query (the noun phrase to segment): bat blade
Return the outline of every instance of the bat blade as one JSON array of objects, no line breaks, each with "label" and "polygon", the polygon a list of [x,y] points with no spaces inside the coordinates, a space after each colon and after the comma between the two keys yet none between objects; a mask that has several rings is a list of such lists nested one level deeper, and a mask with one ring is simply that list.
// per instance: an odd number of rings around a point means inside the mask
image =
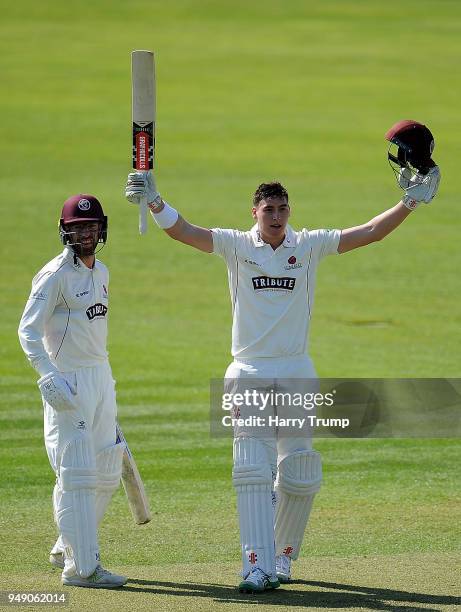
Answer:
[{"label": "bat blade", "polygon": [[[156,113],[155,90],[155,70],[154,55],[152,51],[140,50],[134,50],[131,55],[132,77],[132,135],[133,139],[132,150],[132,166],[138,170],[151,170],[154,166],[155,144],[155,117]],[[147,231],[147,204],[144,198],[140,204],[139,230],[142,235]]]},{"label": "bat blade", "polygon": [[124,449],[122,465],[122,481],[132,514],[136,524],[141,525],[150,522],[151,518],[151,513],[148,499],[145,490],[144,485],[132,454],[121,429],[117,422],[116,429],[116,443],[123,445]]}]

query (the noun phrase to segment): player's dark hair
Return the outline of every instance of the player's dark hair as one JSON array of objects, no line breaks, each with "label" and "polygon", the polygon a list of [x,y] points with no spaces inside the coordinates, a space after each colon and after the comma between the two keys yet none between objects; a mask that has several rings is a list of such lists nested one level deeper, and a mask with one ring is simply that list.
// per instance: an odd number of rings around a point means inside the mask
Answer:
[{"label": "player's dark hair", "polygon": [[257,206],[261,200],[265,200],[269,199],[274,198],[286,199],[287,203],[289,199],[287,190],[283,186],[280,182],[271,182],[269,183],[264,183],[260,184],[254,194],[253,201],[254,206]]}]

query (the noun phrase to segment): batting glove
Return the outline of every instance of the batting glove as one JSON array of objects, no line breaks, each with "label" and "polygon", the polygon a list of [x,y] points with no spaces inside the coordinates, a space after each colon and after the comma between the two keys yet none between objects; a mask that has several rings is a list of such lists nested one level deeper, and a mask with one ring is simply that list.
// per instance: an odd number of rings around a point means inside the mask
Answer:
[{"label": "batting glove", "polygon": [[418,174],[412,176],[410,170],[406,168],[401,169],[399,176],[399,185],[406,191],[403,200],[404,205],[411,210],[415,209],[422,203],[430,203],[435,196],[439,186],[441,176],[440,171],[438,166],[433,166],[426,175]]},{"label": "batting glove", "polygon": [[52,372],[40,378],[37,382],[41,394],[44,401],[58,411],[73,410],[77,408],[76,404],[73,397],[76,393],[76,389],[62,376],[57,372]]},{"label": "batting glove", "polygon": [[149,171],[136,171],[138,172],[133,172],[128,175],[125,193],[127,200],[135,204],[140,204],[142,198],[147,197],[147,204],[150,204],[156,200],[160,195],[157,189],[153,174]]},{"label": "batting glove", "polygon": [[407,167],[403,167],[405,168],[401,168],[399,173],[398,180],[399,186],[404,190],[406,190],[411,184],[412,173],[410,169]]}]

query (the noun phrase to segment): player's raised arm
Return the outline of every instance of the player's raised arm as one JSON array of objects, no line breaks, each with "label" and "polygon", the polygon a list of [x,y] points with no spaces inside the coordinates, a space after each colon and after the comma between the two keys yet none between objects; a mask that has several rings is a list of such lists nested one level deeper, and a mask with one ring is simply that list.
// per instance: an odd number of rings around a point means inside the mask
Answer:
[{"label": "player's raised arm", "polygon": [[213,252],[213,242],[211,230],[194,225],[185,220],[177,211],[162,199],[157,189],[154,177],[151,172],[140,171],[129,173],[125,193],[127,200],[138,205],[142,198],[146,198],[150,210],[155,221],[170,237],[193,247],[199,250],[209,253]]},{"label": "player's raised arm", "polygon": [[404,177],[405,169],[400,172],[399,184],[408,183],[405,189],[405,196],[398,204],[378,215],[365,224],[342,230],[337,253],[343,253],[383,239],[401,224],[410,214],[413,210],[423,202],[429,204],[437,192],[440,179],[440,172],[438,166],[434,166],[426,176],[418,175],[409,180]]},{"label": "player's raised arm", "polygon": [[401,224],[404,220],[411,212],[402,201],[395,206],[385,211],[364,224],[357,226],[348,228],[341,230],[341,236],[338,247],[338,253],[343,253],[372,243],[381,240]]},{"label": "player's raised arm", "polygon": [[[440,170],[431,157],[434,147],[434,139],[429,129],[424,125],[412,120],[398,121],[384,136],[391,144],[388,154],[388,158],[396,173],[399,186],[405,191],[405,195],[397,205],[385,211],[364,224],[342,230],[341,237],[338,247],[338,252],[343,253],[368,244],[381,240],[401,224],[407,216],[422,203],[429,204],[436,195],[440,181]],[[397,155],[393,154],[390,149],[394,144],[397,148]]]}]

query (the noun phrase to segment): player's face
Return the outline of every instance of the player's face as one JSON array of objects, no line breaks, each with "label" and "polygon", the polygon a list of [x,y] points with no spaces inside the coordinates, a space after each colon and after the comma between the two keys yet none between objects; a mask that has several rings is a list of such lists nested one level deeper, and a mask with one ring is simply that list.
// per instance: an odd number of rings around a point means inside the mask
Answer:
[{"label": "player's face", "polygon": [[70,236],[70,243],[71,245],[79,256],[86,256],[93,255],[97,246],[100,228],[100,223],[91,221],[92,222],[80,222],[67,224],[66,229]]},{"label": "player's face", "polygon": [[258,205],[252,208],[252,216],[257,220],[260,232],[265,241],[272,241],[276,239],[283,239],[285,235],[286,227],[290,213],[290,208],[285,198],[270,198],[260,201]]}]

